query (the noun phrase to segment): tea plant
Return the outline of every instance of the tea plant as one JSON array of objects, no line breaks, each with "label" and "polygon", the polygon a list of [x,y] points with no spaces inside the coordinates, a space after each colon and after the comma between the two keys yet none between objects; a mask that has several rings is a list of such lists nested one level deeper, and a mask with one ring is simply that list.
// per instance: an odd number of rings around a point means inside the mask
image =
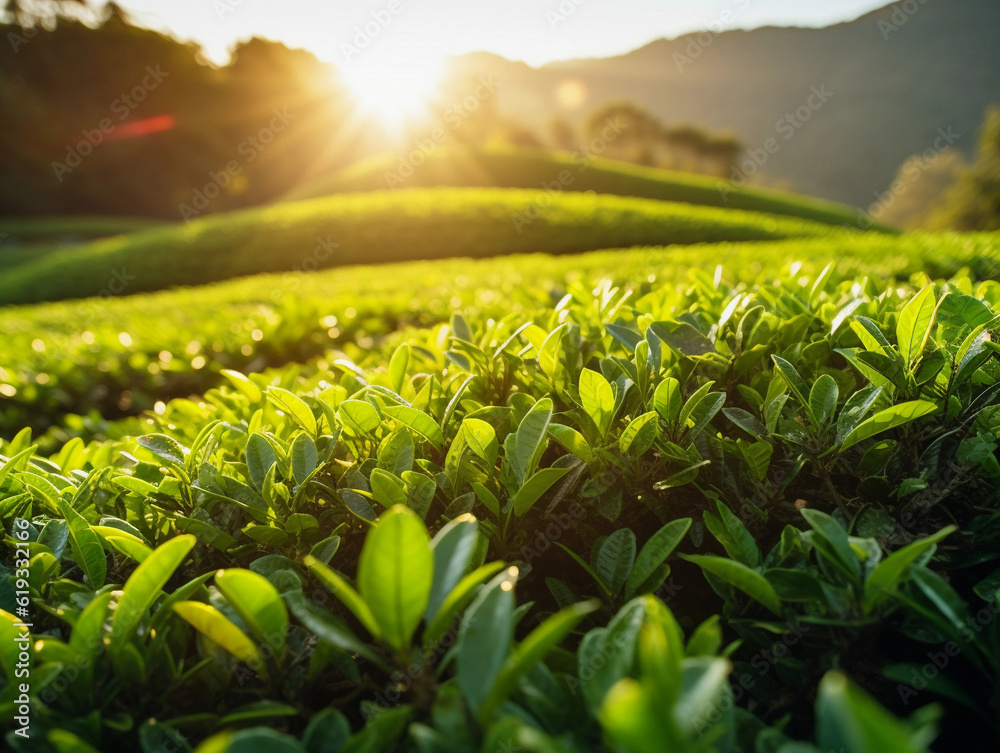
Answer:
[{"label": "tea plant", "polygon": [[[229,371],[198,400],[174,399],[153,415],[122,424],[110,440],[74,439],[46,457],[27,428],[0,446],[0,513],[10,546],[24,530],[27,560],[12,573],[0,626],[3,709],[17,706],[14,592],[25,591],[31,612],[32,742],[8,733],[13,750],[188,750],[403,751],[528,750],[695,751],[928,751],[938,723],[949,746],[962,735],[961,714],[978,714],[980,738],[995,736],[1000,638],[996,625],[1000,386],[1000,283],[965,272],[937,282],[919,274],[904,282],[797,268],[780,275],[731,282],[696,268],[678,286],[565,276],[558,297],[541,284],[508,314],[475,306],[360,348],[263,374]],[[935,681],[918,682],[928,650],[945,644],[948,662]],[[961,687],[968,675],[989,690],[972,695]]]}]

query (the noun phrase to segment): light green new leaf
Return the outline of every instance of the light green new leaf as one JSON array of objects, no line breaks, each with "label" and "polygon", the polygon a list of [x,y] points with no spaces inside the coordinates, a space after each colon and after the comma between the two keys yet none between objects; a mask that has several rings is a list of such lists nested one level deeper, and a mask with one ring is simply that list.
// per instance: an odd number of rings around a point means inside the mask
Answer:
[{"label": "light green new leaf", "polygon": [[571,427],[559,424],[550,423],[549,428],[549,435],[553,438],[568,451],[576,456],[586,463],[592,462],[594,457],[593,451],[583,435]]},{"label": "light green new leaf", "polygon": [[239,372],[227,369],[223,369],[220,373],[252,404],[257,402],[261,399],[262,395],[260,388],[245,375]]},{"label": "light green new leaf", "polygon": [[[378,412],[372,404],[364,400],[351,399],[343,401],[340,405],[338,413],[341,423],[355,434],[361,436],[373,432],[380,426],[381,422]],[[391,415],[387,409],[386,412]]]},{"label": "light green new leaf", "polygon": [[662,419],[672,428],[677,427],[682,405],[682,398],[679,381],[672,377],[668,377],[661,381],[654,392],[653,401],[654,408]]},{"label": "light green new leaf", "polygon": [[259,653],[256,647],[240,628],[209,604],[191,601],[183,601],[173,605],[173,610],[182,618],[202,634],[241,661],[263,667]]},{"label": "light green new leaf", "polygon": [[397,505],[406,505],[408,497],[404,482],[393,474],[376,467],[372,472],[370,478],[372,493],[377,501],[387,508]]},{"label": "light green new leaf", "polygon": [[933,327],[936,309],[935,298],[936,287],[933,283],[926,286],[913,297],[900,311],[896,328],[897,345],[906,367],[910,368],[922,353]]},{"label": "light green new leaf", "polygon": [[714,575],[755,599],[776,615],[781,615],[781,600],[774,588],[763,575],[743,564],[727,558],[708,555],[681,555],[682,558],[698,565],[704,570]]},{"label": "light green new leaf", "polygon": [[642,454],[649,450],[657,436],[657,415],[656,411],[650,411],[632,420],[620,437],[619,444],[620,451],[624,454],[634,447],[636,454]]},{"label": "light green new leaf", "polygon": [[495,465],[499,451],[499,445],[495,430],[489,423],[476,418],[465,418],[462,424],[462,431],[466,444],[472,452],[486,463],[487,468],[491,468]]},{"label": "light green new leaf", "polygon": [[581,373],[579,381],[579,393],[582,406],[584,410],[593,420],[602,438],[606,438],[610,429],[615,407],[615,399],[613,389],[603,375],[598,372],[585,368]]},{"label": "light green new leaf", "polygon": [[114,612],[110,638],[110,647],[112,651],[121,651],[129,641],[144,616],[170,578],[186,557],[196,542],[194,535],[186,534],[174,538],[159,546],[141,562],[126,582]]},{"label": "light green new leaf", "polygon": [[429,415],[409,406],[399,405],[388,405],[382,410],[385,414],[420,435],[429,442],[437,449],[441,449],[444,443],[444,436],[439,426]]},{"label": "light green new leaf", "polygon": [[898,427],[936,411],[938,407],[935,403],[923,400],[917,400],[899,404],[882,411],[869,418],[860,424],[844,439],[839,451],[842,452],[858,443],[881,433]]},{"label": "light green new leaf", "polygon": [[394,392],[401,393],[405,381],[406,373],[410,358],[410,348],[409,344],[404,342],[395,350],[389,362],[388,371],[391,386]]},{"label": "light green new leaf", "polygon": [[307,432],[314,437],[317,433],[317,425],[314,415],[306,402],[288,390],[270,385],[267,389],[267,399],[285,414],[290,416]]},{"label": "light green new leaf", "polygon": [[276,655],[280,656],[285,646],[289,622],[287,610],[277,589],[264,577],[250,570],[235,568],[218,571],[215,577],[215,584],[226,598],[257,640],[268,647]]},{"label": "light green new leaf", "polygon": [[359,558],[358,579],[359,592],[369,607],[382,632],[382,636],[391,647],[399,651],[405,651],[426,609],[433,581],[434,557],[430,547],[430,538],[422,521],[412,510],[403,506],[393,506],[369,533]]}]

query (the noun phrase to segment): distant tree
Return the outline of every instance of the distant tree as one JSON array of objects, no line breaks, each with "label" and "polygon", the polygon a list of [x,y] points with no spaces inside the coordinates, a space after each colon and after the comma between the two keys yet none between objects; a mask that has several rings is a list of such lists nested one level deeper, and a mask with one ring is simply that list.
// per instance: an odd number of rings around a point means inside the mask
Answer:
[{"label": "distant tree", "polygon": [[509,120],[504,126],[497,131],[493,140],[502,144],[522,148],[544,148],[544,144],[532,130],[518,123]]},{"label": "distant tree", "polygon": [[52,26],[61,18],[78,18],[89,14],[94,10],[87,0],[7,0],[4,9],[5,16],[19,26],[26,27],[38,24],[48,27]]},{"label": "distant tree", "polygon": [[582,130],[584,150],[612,158],[650,166],[657,164],[657,145],[663,133],[663,125],[656,117],[643,108],[629,102],[616,102],[598,108],[585,120]]},{"label": "distant tree", "polygon": [[550,121],[548,128],[548,135],[550,144],[555,148],[566,151],[576,151],[578,148],[578,138],[576,130],[565,118],[557,116]]},{"label": "distant tree", "polygon": [[987,110],[985,122],[980,132],[976,157],[972,165],[963,171],[957,181],[948,192],[943,205],[934,215],[929,223],[934,229],[981,230],[1000,230],[1000,106],[994,105]]},{"label": "distant tree", "polygon": [[958,150],[951,148],[932,155],[912,155],[902,164],[888,190],[878,196],[868,210],[872,218],[880,222],[909,230],[929,229],[933,213],[940,208],[949,190],[968,168],[968,164]]}]

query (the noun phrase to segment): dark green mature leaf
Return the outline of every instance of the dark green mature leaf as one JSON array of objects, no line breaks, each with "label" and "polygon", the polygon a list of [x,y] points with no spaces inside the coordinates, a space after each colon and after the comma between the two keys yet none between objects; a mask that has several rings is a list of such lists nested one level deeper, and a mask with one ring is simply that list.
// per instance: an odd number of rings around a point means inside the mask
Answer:
[{"label": "dark green mature leaf", "polygon": [[290,450],[292,475],[296,482],[300,484],[304,483],[317,467],[318,461],[317,447],[311,437],[306,434],[299,434],[293,442]]},{"label": "dark green mature leaf", "polygon": [[548,428],[553,412],[553,405],[551,399],[543,398],[536,403],[522,419],[514,436],[514,455],[507,458],[514,473],[519,486],[523,485],[526,479],[536,468],[546,445]]},{"label": "dark green mature leaf", "polygon": [[246,449],[246,461],[251,480],[259,490],[263,487],[266,477],[271,468],[277,463],[277,457],[273,448],[266,438],[260,434],[252,434],[248,439]]},{"label": "dark green mature leaf", "polygon": [[104,586],[107,573],[107,559],[98,535],[92,531],[88,522],[62,498],[58,499],[59,508],[68,524],[69,538],[74,557],[86,576],[88,584],[97,591]]},{"label": "dark green mature leaf", "polygon": [[459,638],[460,646],[456,661],[458,685],[471,709],[476,710],[485,702],[513,644],[515,603],[513,588],[516,581],[516,569],[512,568],[496,578],[482,590],[466,611],[463,618]]},{"label": "dark green mature leaf", "polygon": [[598,551],[595,559],[594,568],[613,596],[617,596],[624,587],[635,563],[637,544],[635,534],[628,528],[617,530],[607,537]]},{"label": "dark green mature leaf", "polygon": [[650,328],[669,348],[685,356],[702,356],[715,351],[715,346],[707,337],[690,324],[683,322],[662,321],[653,323]]},{"label": "dark green mature leaf", "polygon": [[808,408],[809,404],[808,398],[809,390],[808,386],[799,373],[791,363],[785,359],[778,356],[774,355],[772,359],[778,372],[801,405]]},{"label": "dark green mature leaf", "polygon": [[569,468],[553,467],[540,470],[527,479],[512,499],[513,509],[516,516],[523,516],[549,489],[569,472]]},{"label": "dark green mature leaf", "polygon": [[640,588],[666,560],[683,539],[692,524],[691,518],[683,518],[669,522],[653,534],[640,550],[626,583],[625,598],[629,599],[637,595]]},{"label": "dark green mature leaf", "polygon": [[755,599],[775,614],[781,616],[781,600],[774,588],[763,575],[741,563],[725,558],[707,555],[681,555],[681,557],[698,565],[706,571],[716,576]]},{"label": "dark green mature leaf", "polygon": [[478,540],[478,523],[472,514],[464,514],[446,524],[433,538],[430,545],[433,551],[434,561],[433,581],[425,613],[425,619],[429,624],[438,612],[448,596],[463,578],[470,562]]},{"label": "dark green mature leaf", "polygon": [[144,448],[160,459],[170,464],[177,465],[184,465],[184,450],[177,441],[170,437],[163,434],[150,434],[139,437],[137,441]]}]

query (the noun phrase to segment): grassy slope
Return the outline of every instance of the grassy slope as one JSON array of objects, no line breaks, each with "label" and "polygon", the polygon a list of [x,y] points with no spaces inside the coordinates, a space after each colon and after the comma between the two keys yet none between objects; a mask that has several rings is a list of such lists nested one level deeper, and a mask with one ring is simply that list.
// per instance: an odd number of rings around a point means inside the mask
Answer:
[{"label": "grassy slope", "polygon": [[[765,212],[808,219],[829,224],[856,226],[860,218],[856,209],[829,201],[759,188],[739,188],[719,178],[644,167],[604,158],[576,158],[568,154],[535,150],[485,149],[466,147],[442,147],[430,154],[400,186],[405,188],[447,186],[468,187],[539,188],[548,185],[561,190],[580,192],[585,191]],[[380,190],[390,188],[388,175],[395,175],[399,168],[399,155],[387,154],[365,160],[340,172],[301,187],[285,197],[291,200],[306,199],[338,193]]]},{"label": "grassy slope", "polygon": [[[52,252],[33,262],[14,267],[0,278],[0,303],[24,303],[99,295],[104,291],[134,293],[182,285],[199,284],[259,273],[363,263],[539,252],[560,254],[623,246],[811,237],[840,232],[818,223],[772,215],[615,196],[504,189],[425,189],[337,196],[211,216],[186,224],[174,225]],[[125,279],[127,286],[119,291],[111,283]],[[321,241],[338,245],[330,252],[321,247]]]},{"label": "grassy slope", "polygon": [[0,218],[0,273],[7,273],[16,266],[37,261],[50,253],[58,251],[61,246],[83,243],[88,241],[147,230],[165,224],[159,221],[133,217],[69,216],[52,216],[54,217]]}]

